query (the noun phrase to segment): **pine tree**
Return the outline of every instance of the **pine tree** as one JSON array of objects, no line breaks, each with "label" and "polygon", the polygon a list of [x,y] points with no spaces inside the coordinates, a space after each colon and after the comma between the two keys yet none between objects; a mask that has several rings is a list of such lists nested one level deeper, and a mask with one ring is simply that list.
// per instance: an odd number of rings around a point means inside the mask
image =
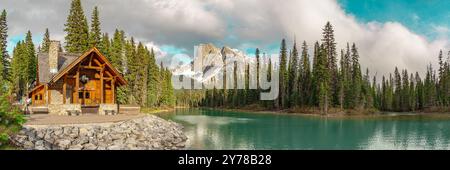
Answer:
[{"label": "pine tree", "polygon": [[105,56],[108,56],[109,57],[111,53],[110,51],[111,45],[111,43],[108,33],[104,33],[102,36],[102,38],[101,42],[98,46],[99,51]]},{"label": "pine tree", "polygon": [[111,45],[110,51],[109,60],[115,68],[119,70],[119,72],[123,73],[124,69],[123,61],[124,47],[125,41],[125,37],[120,31],[116,29],[114,35]]},{"label": "pine tree", "polygon": [[310,90],[311,88],[311,73],[310,62],[308,52],[308,47],[306,41],[304,41],[302,45],[302,51],[301,60],[302,60],[300,69],[302,70],[298,72],[300,73],[299,87],[299,93],[300,91],[299,100],[301,105],[310,105],[312,104],[311,99],[312,94]]},{"label": "pine tree", "polygon": [[403,70],[402,73],[402,81],[401,98],[401,111],[409,111],[410,106],[409,105],[410,101],[409,97],[410,91],[409,83],[410,83],[407,70]]},{"label": "pine tree", "polygon": [[326,83],[322,82],[320,82],[319,89],[319,107],[322,114],[327,114],[328,104],[328,90],[326,86]]},{"label": "pine tree", "polygon": [[[224,68],[223,71],[223,78],[222,76],[223,81],[222,98],[222,106],[227,107],[229,103],[229,94],[228,83],[229,80],[227,80],[227,71],[226,67],[227,57],[225,54],[222,61],[223,63],[222,67]],[[259,52],[257,48],[257,52],[258,55],[256,56],[259,57]],[[193,84],[193,80],[191,80],[191,85]],[[259,61],[258,58],[257,59],[257,61]]]},{"label": "pine tree", "polygon": [[137,74],[137,69],[140,69],[138,64],[136,63],[140,62],[137,58],[136,52],[136,48],[133,36],[131,39],[125,42],[125,44],[124,48],[126,65],[124,70],[125,76],[124,76],[127,81],[128,81],[128,85],[124,88],[127,88],[127,103],[132,104],[140,104],[138,103],[139,97],[135,94],[137,94],[138,85],[137,84],[138,78],[139,78]]},{"label": "pine tree", "polygon": [[424,108],[429,108],[435,106],[436,98],[436,86],[433,71],[431,63],[427,68],[426,79],[425,77],[424,88]]},{"label": "pine tree", "polygon": [[245,67],[245,74],[244,78],[245,86],[243,98],[245,100],[242,103],[245,105],[253,104],[252,103],[253,98],[251,93],[250,90],[250,66],[248,63]]},{"label": "pine tree", "polygon": [[16,94],[17,100],[18,100],[22,99],[20,98],[25,95],[25,90],[24,92],[25,86],[25,81],[26,67],[27,67],[25,62],[23,61],[28,61],[25,59],[26,49],[23,42],[19,41],[16,45],[13,51],[13,55],[11,65],[11,92]]},{"label": "pine tree", "polygon": [[[125,64],[126,60],[125,53],[126,42],[125,37],[122,31],[118,31],[117,28],[112,41],[111,49],[111,53],[109,56],[109,60],[116,69],[126,77],[127,71],[125,68]],[[128,104],[129,102],[130,96],[129,89],[129,85],[127,86],[122,86],[117,89],[117,101],[121,104]]]},{"label": "pine tree", "polygon": [[352,60],[352,66],[351,70],[352,74],[352,81],[351,88],[353,88],[353,89],[350,93],[351,102],[350,105],[351,107],[349,108],[357,108],[361,106],[361,85],[362,79],[360,66],[359,61],[359,55],[355,44],[353,43],[351,50]]},{"label": "pine tree", "polygon": [[233,84],[234,82],[233,88],[234,86],[232,101],[233,105],[235,108],[238,107],[239,103],[238,89],[237,86],[238,78],[237,67],[237,63],[238,62],[234,61],[233,77],[234,79]]},{"label": "pine tree", "polygon": [[26,51],[26,55],[25,62],[27,67],[26,68],[26,78],[25,76],[26,83],[29,87],[31,83],[31,82],[35,80],[36,76],[37,58],[36,59],[35,47],[32,40],[32,35],[30,31],[28,31],[26,35],[25,41]]},{"label": "pine tree", "polygon": [[93,12],[92,11],[91,29],[89,35],[89,41],[90,47],[97,47],[101,42],[101,32],[99,16],[99,12],[97,6],[95,6]]},{"label": "pine tree", "polygon": [[415,78],[416,84],[416,88],[415,92],[416,92],[415,96],[416,100],[415,108],[418,110],[423,110],[424,108],[424,89],[422,79],[420,77],[418,72],[416,72]]},{"label": "pine tree", "polygon": [[[267,65],[267,79],[268,81],[272,81],[272,70],[273,68],[271,59],[270,57]],[[264,107],[266,107],[268,109],[272,109],[276,106],[275,105],[274,101],[271,101],[267,100],[262,103],[264,103]]]},{"label": "pine tree", "polygon": [[318,87],[319,83],[319,60],[320,46],[318,42],[316,42],[314,46],[313,62],[312,75],[312,86],[313,84],[311,91],[312,89],[312,101],[314,106],[319,106],[319,102],[318,104],[319,98],[319,93],[320,87]]},{"label": "pine tree", "polygon": [[[3,58],[3,50],[4,49],[0,48],[0,59]],[[0,85],[4,85],[4,84],[1,84],[2,83],[4,82],[4,80],[3,76],[0,76],[0,84]],[[1,63],[0,64],[0,70],[3,70],[4,65]],[[1,86],[0,87],[1,89]]]},{"label": "pine tree", "polygon": [[408,106],[409,106],[408,110],[411,111],[415,111],[415,106],[416,100],[415,95],[416,93],[415,88],[416,84],[415,86],[415,80],[413,75],[412,72],[410,76],[409,79],[410,77],[409,88],[409,92],[408,96],[409,100]]},{"label": "pine tree", "polygon": [[389,84],[388,97],[389,95],[388,109],[392,111],[395,110],[395,96],[396,98],[394,90],[395,89],[394,80],[394,79],[392,75],[393,74],[390,74],[389,79]]},{"label": "pine tree", "polygon": [[172,107],[175,106],[175,97],[173,91],[174,93],[174,91],[171,79],[171,73],[169,69],[167,67],[165,71],[165,77],[166,75],[165,79],[167,95],[167,101],[166,106]]},{"label": "pine tree", "polygon": [[50,43],[50,34],[48,28],[47,28],[45,32],[44,37],[42,43],[41,52],[46,53],[49,51]]},{"label": "pine tree", "polygon": [[387,85],[385,76],[382,76],[381,89],[380,94],[381,92],[380,97],[380,109],[383,110],[387,110],[387,100],[386,102],[387,96]]},{"label": "pine tree", "polygon": [[66,43],[65,49],[69,52],[76,53],[82,53],[86,51],[88,49],[89,45],[89,30],[86,18],[83,11],[82,5],[80,0],[73,0],[71,4],[71,6],[65,27],[64,31],[67,33],[65,37]]},{"label": "pine tree", "polygon": [[395,95],[393,102],[393,109],[396,111],[400,111],[401,107],[401,95],[402,89],[401,76],[397,67],[396,66],[394,73],[394,79],[395,85],[394,90],[395,88],[394,97]]},{"label": "pine tree", "polygon": [[131,68],[130,69],[131,75],[135,76],[134,82],[134,86],[132,90],[134,94],[133,94],[136,101],[140,106],[145,106],[146,101],[147,89],[147,84],[148,72],[147,74],[148,68],[147,70],[148,65],[147,65],[149,57],[147,56],[147,52],[145,47],[144,46],[141,42],[139,42],[133,59],[128,60],[132,62],[127,65]]},{"label": "pine tree", "polygon": [[287,92],[289,103],[288,102],[288,107],[292,107],[296,105],[297,105],[298,101],[298,73],[299,69],[298,60],[298,53],[296,41],[294,41],[294,43],[291,57],[290,62],[290,64],[288,72],[288,83]]},{"label": "pine tree", "polygon": [[340,60],[339,62],[338,75],[339,82],[338,87],[339,90],[338,95],[339,105],[340,109],[344,109],[344,99],[345,93],[344,93],[345,88],[344,84],[347,83],[346,70],[346,69],[344,66],[344,51],[345,50],[341,49]]},{"label": "pine tree", "polygon": [[440,50],[438,58],[439,70],[439,72],[440,80],[444,74],[444,65],[443,58],[443,54],[442,50]]},{"label": "pine tree", "polygon": [[[161,92],[159,96],[159,105],[162,106],[167,106],[169,98],[168,97],[168,93],[167,89],[168,89],[166,81],[167,75],[166,77],[165,69],[162,63],[160,65],[160,73],[159,73],[161,84]],[[212,100],[208,99],[208,102]],[[207,96],[209,96],[208,94]],[[208,105],[209,107],[209,104]]]},{"label": "pine tree", "polygon": [[24,41],[19,41],[15,47],[13,51],[13,57],[11,63],[11,78],[10,76],[11,83],[10,88],[11,86],[10,92],[15,93],[18,100],[19,100],[28,93],[28,90],[32,83],[36,78],[36,72],[37,60],[35,52],[35,47],[32,40],[32,36],[30,31],[27,31],[26,37]]},{"label": "pine tree", "polygon": [[319,85],[318,92],[317,91],[318,96],[319,108],[321,108],[321,112],[324,114],[327,114],[329,105],[330,97],[329,91],[330,87],[329,88],[330,73],[327,66],[327,52],[323,44],[322,44],[319,49],[318,55],[317,58],[317,63],[315,75],[314,75],[316,82],[317,83],[314,83]]},{"label": "pine tree", "polygon": [[347,43],[345,54],[343,55],[343,59],[341,68],[342,72],[342,80],[343,88],[344,97],[343,95],[344,100],[343,107],[347,109],[352,107],[353,93],[352,85],[353,81],[352,65],[351,56],[351,52],[349,43]]},{"label": "pine tree", "polygon": [[369,72],[368,68],[366,68],[366,72],[363,79],[362,86],[362,93],[361,93],[364,106],[364,108],[372,108],[373,106],[373,97],[371,93],[372,89],[371,85],[370,84],[369,76]]},{"label": "pine tree", "polygon": [[7,39],[8,35],[7,33],[8,29],[7,22],[7,14],[6,10],[3,10],[0,16],[0,59],[1,75],[0,79],[3,80],[8,80],[9,77],[10,61],[9,55],[7,51]]},{"label": "pine tree", "polygon": [[440,87],[442,90],[443,99],[443,103],[444,107],[446,107],[450,106],[450,50],[448,53],[447,59],[444,63],[444,70],[442,78],[443,79],[441,83],[442,83],[441,87]]},{"label": "pine tree", "polygon": [[281,44],[280,53],[280,58],[279,77],[279,95],[278,100],[277,107],[281,108],[285,108],[286,104],[288,98],[286,92],[288,76],[287,69],[287,51],[285,39],[283,39]]},{"label": "pine tree", "polygon": [[372,105],[375,108],[380,108],[380,96],[379,91],[380,93],[380,87],[377,83],[377,79],[376,76],[377,75],[373,76],[372,83],[371,92],[370,96],[371,95],[373,100]]},{"label": "pine tree", "polygon": [[148,61],[148,68],[147,89],[148,94],[147,95],[147,106],[150,107],[154,107],[157,105],[158,101],[158,87],[160,87],[160,80],[158,75],[159,71],[159,69],[156,63],[155,56],[153,49],[152,48],[149,57],[150,55],[150,57]]},{"label": "pine tree", "polygon": [[332,26],[330,22],[327,22],[324,29],[323,30],[323,37],[322,41],[327,57],[327,67],[329,72],[330,78],[331,78],[329,83],[332,105],[334,106],[339,105],[339,88],[338,90],[339,84],[338,80],[337,61],[336,56],[337,54],[336,49],[336,45],[334,37],[334,31]]},{"label": "pine tree", "polygon": [[446,65],[447,63],[443,61],[443,54],[442,50],[440,50],[438,58],[439,70],[439,80],[436,82],[438,83],[437,90],[438,92],[436,98],[437,96],[437,99],[438,105],[442,106],[443,105],[446,103],[446,96],[448,89],[447,90],[445,86],[446,82],[446,74],[445,76],[446,69]]},{"label": "pine tree", "polygon": [[257,47],[255,52],[256,64],[256,88],[254,96],[255,97],[254,100],[256,101],[260,100],[260,71],[261,67],[260,60],[260,52],[258,48]]}]

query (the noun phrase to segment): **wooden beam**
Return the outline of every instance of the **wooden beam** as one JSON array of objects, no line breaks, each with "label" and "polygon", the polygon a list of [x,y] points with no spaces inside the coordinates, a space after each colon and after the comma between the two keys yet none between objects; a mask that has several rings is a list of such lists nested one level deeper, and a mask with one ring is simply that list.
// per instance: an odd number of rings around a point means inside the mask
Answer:
[{"label": "wooden beam", "polygon": [[94,53],[91,53],[89,60],[89,66],[92,66],[92,60]]},{"label": "wooden beam", "polygon": [[47,90],[48,100],[48,104],[51,104],[51,90],[48,90],[48,84],[47,86]]},{"label": "wooden beam", "polygon": [[78,103],[79,101],[78,102],[79,98],[78,92],[79,88],[79,68],[78,68],[76,73],[75,88],[74,102],[72,103]]},{"label": "wooden beam", "polygon": [[93,60],[96,64],[100,66],[101,65],[102,65],[97,59],[93,59]]},{"label": "wooden beam", "polygon": [[84,69],[88,69],[101,70],[102,68],[103,67],[91,66],[79,66]]},{"label": "wooden beam", "polygon": [[105,72],[108,76],[112,78],[113,76],[109,71],[105,71]]},{"label": "wooden beam", "polygon": [[45,89],[44,93],[45,95],[46,103],[49,104],[49,99],[48,95],[49,97],[48,88],[48,84],[45,84]]},{"label": "wooden beam", "polygon": [[66,94],[67,90],[66,91],[67,87],[67,76],[64,76],[63,83],[63,104],[66,104],[66,96],[67,92]]},{"label": "wooden beam", "polygon": [[114,78],[111,82],[111,86],[112,100],[112,104],[115,104],[115,99],[116,101],[115,96],[116,98],[115,93],[115,82]]},{"label": "wooden beam", "polygon": [[104,84],[103,77],[104,65],[102,65],[102,68],[100,72],[100,86],[101,86],[100,90],[101,92],[100,91],[101,98],[100,103],[105,103],[104,100]]}]

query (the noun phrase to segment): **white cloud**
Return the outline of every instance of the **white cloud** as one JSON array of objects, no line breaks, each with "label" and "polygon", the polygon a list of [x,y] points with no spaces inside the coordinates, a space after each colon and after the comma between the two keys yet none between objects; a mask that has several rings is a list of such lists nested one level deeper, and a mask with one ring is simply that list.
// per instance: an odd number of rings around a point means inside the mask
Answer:
[{"label": "white cloud", "polygon": [[152,41],[145,44],[145,46],[149,49],[153,49],[153,51],[155,55],[155,59],[158,65],[162,62],[166,65],[171,62],[171,56],[169,56],[168,52],[162,50],[160,45],[159,45]]},{"label": "white cloud", "polygon": [[[160,51],[159,59],[166,60],[168,55],[157,47],[165,45],[192,50],[195,44],[213,42],[218,46],[225,45],[235,48],[263,48],[280,42],[282,37],[291,40],[295,35],[298,41],[306,40],[311,48],[314,42],[321,39],[322,28],[328,20],[335,26],[335,37],[338,43],[338,48],[344,48],[347,42],[355,42],[358,46],[363,67],[369,67],[372,73],[385,74],[392,71],[395,66],[413,71],[425,72],[427,62],[436,63],[438,51],[449,46],[447,36],[440,36],[431,41],[424,37],[411,31],[400,23],[394,22],[379,23],[375,22],[363,23],[357,21],[354,16],[348,14],[341,8],[336,0],[320,0],[316,1],[304,0],[285,0],[281,1],[269,0],[156,0],[136,0],[131,2],[120,0],[82,0],[85,12],[89,18],[92,9],[95,5],[99,7],[103,30],[112,33],[116,28],[124,29],[127,33]],[[35,34],[42,34],[47,26],[53,36],[63,41],[63,29],[70,2],[57,0],[36,1],[22,0],[9,1],[5,0],[0,0],[1,5],[8,10],[9,14],[10,37],[24,33],[29,29]],[[448,35],[449,29],[442,26],[436,25],[429,27],[442,35]],[[413,16],[417,21],[421,18]],[[262,49],[267,51],[272,49]]]},{"label": "white cloud", "polygon": [[[281,2],[277,1],[263,0],[252,0],[244,1],[223,0],[219,1],[214,1],[221,12],[230,15],[237,24],[235,31],[242,40],[256,41],[260,41],[264,43],[270,43],[274,41],[280,41],[281,37],[291,39],[295,35],[298,40],[306,40],[311,47],[314,42],[321,39],[321,30],[328,20],[334,25],[335,31],[335,36],[339,49],[345,48],[346,42],[355,42],[359,50],[363,67],[369,67],[372,73],[377,72],[379,75],[391,73],[396,65],[401,69],[407,69],[411,72],[419,71],[421,73],[425,72],[427,63],[436,63],[438,53],[440,49],[445,49],[449,44],[448,40],[440,36],[436,40],[430,41],[418,34],[411,31],[400,23],[396,22],[376,23],[378,22],[361,23],[356,20],[354,16],[345,13],[344,11],[335,0],[305,1],[307,0],[285,0]],[[448,33],[448,28],[440,26],[434,27],[437,32]]]},{"label": "white cloud", "polygon": [[438,37],[443,38],[448,37],[449,33],[450,33],[450,29],[447,27],[440,25],[438,25],[432,24],[431,27],[434,32],[437,33]]}]

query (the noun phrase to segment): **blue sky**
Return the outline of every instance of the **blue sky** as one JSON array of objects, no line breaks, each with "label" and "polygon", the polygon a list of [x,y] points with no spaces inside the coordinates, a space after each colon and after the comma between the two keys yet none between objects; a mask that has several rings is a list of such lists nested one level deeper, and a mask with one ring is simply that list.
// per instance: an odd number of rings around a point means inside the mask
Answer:
[{"label": "blue sky", "polygon": [[[10,37],[8,41],[8,45],[7,49],[10,54],[12,54],[14,46],[20,41],[26,40],[25,39],[26,34],[25,33],[22,35],[17,35]],[[43,37],[42,35],[32,35],[33,37],[33,41],[36,47],[36,48],[41,44]]]},{"label": "blue sky", "polygon": [[[426,38],[427,40],[432,41],[441,38],[449,39],[450,37],[449,31],[450,25],[450,0],[337,0],[339,4],[345,13],[355,17],[359,23],[363,23],[376,22],[380,23],[393,22],[398,22],[413,32]],[[264,47],[268,52],[273,53],[279,50],[279,42],[275,42]],[[254,54],[254,48],[245,48],[244,51],[250,55]]]},{"label": "blue sky", "polygon": [[397,21],[413,31],[426,37],[431,40],[437,37],[441,34],[435,27],[450,27],[450,0],[339,0],[340,5],[344,9],[346,13],[350,13],[356,17],[358,21],[363,22],[377,21],[380,22]]},{"label": "blue sky", "polygon": [[[450,50],[449,32],[450,22],[450,0],[318,0],[314,1],[298,0],[283,0],[282,4],[274,0],[226,0],[216,1],[194,0],[137,0],[132,3],[128,3],[122,0],[81,0],[88,19],[94,6],[99,6],[102,31],[112,34],[116,28],[122,29],[131,36],[147,45],[151,44],[162,54],[158,59],[164,62],[169,61],[174,54],[182,53],[193,55],[194,46],[203,43],[212,43],[219,48],[226,45],[232,48],[236,48],[252,56],[256,48],[269,54],[278,54],[281,39],[285,37],[290,48],[295,34],[299,44],[304,40],[308,43],[310,51],[314,42],[321,39],[321,30],[327,21],[331,21],[334,27],[339,50],[348,42],[355,42],[360,50],[362,67],[368,67],[375,72],[384,73],[397,67],[424,72],[426,68],[423,63],[436,62],[437,55],[440,49]],[[5,8],[8,12],[9,38],[9,53],[18,41],[24,39],[25,34],[29,29],[33,34],[33,39],[37,46],[41,41],[45,28],[49,28],[52,39],[64,41],[64,25],[70,5],[70,1],[43,0],[39,1],[17,0],[0,0],[1,8]],[[369,27],[368,22],[377,22],[376,28]],[[129,12],[117,13],[117,7]]]},{"label": "blue sky", "polygon": [[[365,23],[374,21],[382,23],[391,21],[400,23],[412,31],[431,40],[444,36],[448,37],[449,35],[447,31],[450,26],[450,0],[338,0],[339,4],[346,13],[354,16],[361,23]],[[219,40],[217,45],[226,45],[226,43],[233,44],[242,40],[238,38],[234,35],[233,26],[236,25],[232,19],[226,17],[227,29],[228,34],[222,43]],[[191,50],[182,47],[171,45],[166,45],[162,44],[160,48],[168,54],[176,54],[182,52],[187,52]],[[8,50],[11,54],[13,46],[19,41],[24,39],[24,33],[17,35],[10,35]],[[276,41],[261,47],[266,49],[269,52],[276,52],[280,43]],[[35,43],[39,44],[43,36],[34,34],[33,37]],[[250,54],[254,52],[254,47],[244,47],[243,51]],[[252,44],[251,40],[249,40],[245,43]]]}]

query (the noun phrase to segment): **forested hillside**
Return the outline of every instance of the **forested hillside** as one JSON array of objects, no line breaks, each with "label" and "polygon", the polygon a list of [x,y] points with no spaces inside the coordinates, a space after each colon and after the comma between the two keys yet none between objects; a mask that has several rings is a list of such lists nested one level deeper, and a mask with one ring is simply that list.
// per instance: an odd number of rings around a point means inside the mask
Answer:
[{"label": "forested hillside", "polygon": [[375,76],[370,76],[369,69],[362,69],[359,61],[360,57],[356,43],[347,44],[345,49],[338,50],[335,43],[333,26],[328,22],[323,29],[322,39],[312,46],[313,52],[311,61],[308,52],[309,45],[305,42],[300,45],[294,42],[292,49],[288,50],[286,42],[283,38],[281,44],[279,62],[277,67],[272,67],[272,61],[268,66],[260,66],[260,49],[255,50],[257,68],[273,69],[278,68],[279,77],[279,95],[277,100],[271,101],[259,101],[259,95],[262,89],[249,89],[249,76],[247,68],[244,80],[238,80],[235,76],[235,81],[246,81],[245,89],[214,89],[206,90],[204,99],[200,102],[202,106],[233,108],[250,108],[249,105],[255,108],[276,109],[280,110],[289,109],[304,111],[310,109],[315,109],[327,114],[329,109],[337,110],[382,111],[396,111],[400,112],[413,111],[448,111],[450,99],[450,53],[445,59],[441,50],[439,54],[439,65],[436,73],[431,64],[423,66],[428,68],[425,78],[421,78],[418,73],[393,67],[394,72],[388,75],[383,75],[381,81]]}]

